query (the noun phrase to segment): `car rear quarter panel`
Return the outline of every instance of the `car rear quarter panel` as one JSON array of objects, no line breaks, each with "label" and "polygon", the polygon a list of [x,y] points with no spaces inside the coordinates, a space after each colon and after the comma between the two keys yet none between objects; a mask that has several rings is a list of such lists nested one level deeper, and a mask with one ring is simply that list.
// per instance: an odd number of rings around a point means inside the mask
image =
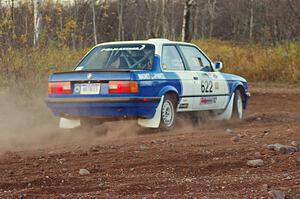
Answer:
[{"label": "car rear quarter panel", "polygon": [[140,72],[135,75],[135,79],[139,82],[140,91],[139,95],[144,96],[161,97],[166,93],[171,91],[176,93],[180,95],[182,91],[182,88],[181,83],[179,78],[175,73],[169,72],[162,73],[150,72]]}]

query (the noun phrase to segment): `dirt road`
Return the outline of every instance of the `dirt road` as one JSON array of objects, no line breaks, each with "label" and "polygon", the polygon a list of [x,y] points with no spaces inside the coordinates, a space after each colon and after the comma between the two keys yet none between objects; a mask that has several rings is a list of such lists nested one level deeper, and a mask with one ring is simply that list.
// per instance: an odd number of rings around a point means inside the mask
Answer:
[{"label": "dirt road", "polygon": [[[267,191],[273,189],[283,191],[288,198],[300,198],[300,152],[285,154],[267,149],[265,145],[274,143],[289,144],[293,141],[300,141],[300,89],[286,88],[257,89],[252,87],[252,98],[248,108],[246,119],[240,123],[208,123],[195,127],[183,124],[173,132],[158,132],[152,133],[136,131],[130,123],[110,123],[103,126],[109,130],[107,135],[97,137],[85,132],[51,132],[37,141],[44,140],[39,147],[21,150],[7,150],[0,155],[0,198],[137,198],[267,198]],[[247,166],[247,160],[260,158],[264,161],[264,165],[256,168]],[[86,169],[91,173],[86,175],[79,175],[79,169]],[[31,143],[34,147],[36,142]]]}]

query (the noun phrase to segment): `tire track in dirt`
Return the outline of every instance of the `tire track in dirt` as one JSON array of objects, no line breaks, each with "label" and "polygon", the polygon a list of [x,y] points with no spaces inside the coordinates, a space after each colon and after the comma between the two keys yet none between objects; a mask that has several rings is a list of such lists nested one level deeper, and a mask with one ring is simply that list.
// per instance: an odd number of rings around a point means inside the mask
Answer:
[{"label": "tire track in dirt", "polygon": [[[253,89],[253,95],[247,111],[247,118],[241,123],[229,122],[209,122],[196,127],[192,127],[183,125],[172,132],[152,132],[142,133],[132,129],[135,125],[126,123],[121,133],[117,131],[122,128],[122,123],[107,123],[105,128],[109,130],[108,135],[97,137],[84,132],[68,133],[62,135],[55,131],[52,139],[58,142],[39,147],[7,152],[0,156],[0,197],[18,197],[22,196],[26,198],[38,197],[43,198],[75,198],[80,196],[84,198],[98,197],[153,198],[183,198],[192,197],[199,198],[203,197],[212,198],[266,198],[267,192],[264,188],[266,184],[270,187],[281,190],[290,198],[296,197],[300,192],[300,151],[293,154],[282,154],[266,149],[263,145],[277,143],[288,144],[293,140],[300,141],[300,94],[293,89],[286,89],[283,94],[272,88],[270,89]],[[258,168],[251,168],[246,165],[247,160],[256,158],[256,152],[260,153],[265,165]],[[83,167],[90,171],[89,175],[82,176],[77,173]],[[232,136],[238,134],[241,138],[235,142],[230,141]],[[286,174],[291,177],[286,179]],[[114,125],[113,129],[109,125]]]}]

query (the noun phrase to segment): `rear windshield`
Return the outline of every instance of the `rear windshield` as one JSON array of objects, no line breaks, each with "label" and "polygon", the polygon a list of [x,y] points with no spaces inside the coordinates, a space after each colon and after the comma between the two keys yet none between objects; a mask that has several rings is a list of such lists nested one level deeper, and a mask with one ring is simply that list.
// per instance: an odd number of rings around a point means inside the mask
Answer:
[{"label": "rear windshield", "polygon": [[100,46],[93,49],[80,63],[75,69],[76,71],[81,70],[117,70],[121,69],[128,70],[148,70],[152,68],[153,61],[154,57],[154,52],[155,48],[154,45],[148,44],[127,44],[125,45],[110,45]]}]

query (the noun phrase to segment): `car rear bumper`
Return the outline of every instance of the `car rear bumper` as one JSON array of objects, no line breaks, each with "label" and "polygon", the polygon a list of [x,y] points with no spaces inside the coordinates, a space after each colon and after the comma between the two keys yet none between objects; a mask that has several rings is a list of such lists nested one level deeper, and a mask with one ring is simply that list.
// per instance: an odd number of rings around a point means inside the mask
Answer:
[{"label": "car rear bumper", "polygon": [[159,102],[161,98],[157,97],[147,98],[139,98],[135,97],[131,98],[107,98],[109,97],[101,98],[49,98],[49,97],[44,100],[48,103],[131,103],[150,102]]},{"label": "car rear bumper", "polygon": [[72,118],[88,117],[111,118],[137,117],[148,118],[152,118],[161,99],[157,97],[147,98],[134,97],[126,98],[115,97],[111,98],[65,98],[53,98],[49,97],[45,99],[45,100],[49,108],[51,109],[55,116],[61,117]]}]

